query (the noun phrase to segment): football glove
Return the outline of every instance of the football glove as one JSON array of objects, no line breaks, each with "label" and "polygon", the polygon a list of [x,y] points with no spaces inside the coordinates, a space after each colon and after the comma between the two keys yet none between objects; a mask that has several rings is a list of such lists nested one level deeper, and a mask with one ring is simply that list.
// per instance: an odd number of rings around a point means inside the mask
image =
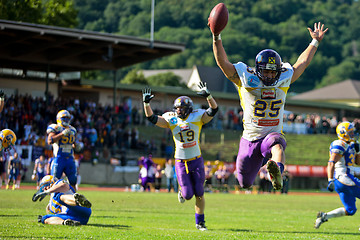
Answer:
[{"label": "football glove", "polygon": [[70,135],[71,131],[71,129],[70,128],[66,128],[66,129],[62,131],[63,135],[66,136]]},{"label": "football glove", "polygon": [[198,86],[200,90],[201,91],[197,92],[197,94],[206,98],[210,95],[210,91],[208,90],[206,82],[200,82]]},{"label": "football glove", "polygon": [[34,202],[38,201],[36,200],[42,201],[49,193],[45,191],[43,192],[39,192],[39,191],[37,192],[33,195],[32,200]]},{"label": "football glove", "polygon": [[335,188],[334,181],[334,179],[333,179],[329,181],[328,182],[327,190],[331,192],[333,192]]},{"label": "football glove", "polygon": [[151,90],[148,86],[147,88],[145,88],[142,90],[143,100],[144,103],[149,103],[152,99],[153,97],[154,99],[154,95],[151,95]]}]

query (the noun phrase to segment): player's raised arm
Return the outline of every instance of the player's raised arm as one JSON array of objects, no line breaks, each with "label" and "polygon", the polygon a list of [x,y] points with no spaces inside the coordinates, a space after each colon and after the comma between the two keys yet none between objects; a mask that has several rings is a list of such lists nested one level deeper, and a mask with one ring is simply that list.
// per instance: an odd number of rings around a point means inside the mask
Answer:
[{"label": "player's raised arm", "polygon": [[3,90],[0,90],[0,111],[1,113],[5,104],[5,94]]},{"label": "player's raised arm", "polygon": [[203,115],[202,117],[202,121],[205,123],[207,123],[212,120],[213,116],[214,117],[218,110],[218,108],[217,104],[215,100],[212,96],[210,92],[207,87],[206,82],[200,82],[198,86],[200,90],[200,91],[196,93],[201,96],[206,98],[209,105],[209,107]]},{"label": "player's raised arm", "polygon": [[296,62],[293,66],[294,72],[291,82],[292,83],[296,81],[302,74],[305,70],[312,60],[316,52],[320,42],[321,42],[325,34],[328,30],[328,28],[324,29],[324,25],[320,22],[314,24],[314,31],[310,28],[308,28],[311,38],[312,36],[312,41],[302,54],[299,57]]},{"label": "player's raised arm", "polygon": [[151,94],[151,89],[147,87],[142,90],[143,99],[145,116],[146,116],[149,121],[157,126],[164,128],[168,128],[168,124],[165,119],[161,116],[156,115],[154,114],[150,105],[150,101],[154,98],[154,95]]},{"label": "player's raised arm", "polygon": [[213,8],[208,19],[208,25],[212,33],[213,39],[213,51],[216,62],[227,78],[239,86],[241,83],[239,77],[235,68],[231,62],[228,59],[227,55],[223,46],[220,33],[225,27],[228,21],[228,11],[224,3],[220,3]]}]

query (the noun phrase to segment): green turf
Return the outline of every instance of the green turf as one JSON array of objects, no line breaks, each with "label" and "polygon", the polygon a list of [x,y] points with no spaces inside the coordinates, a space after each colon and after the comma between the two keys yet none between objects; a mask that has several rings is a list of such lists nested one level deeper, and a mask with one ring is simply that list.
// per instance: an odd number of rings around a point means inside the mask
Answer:
[{"label": "green turf", "polygon": [[33,191],[28,190],[6,191],[2,189],[0,193],[0,239],[140,239],[348,239],[358,239],[360,234],[358,216],[333,219],[323,225],[318,229],[314,229],[313,225],[317,211],[322,210],[328,211],[341,206],[340,201],[336,194],[328,196],[281,195],[212,194],[206,193],[206,221],[209,231],[203,232],[196,230],[194,220],[194,199],[181,204],[177,202],[177,195],[173,193],[147,193],[82,191],[93,204],[93,213],[87,226],[74,227],[45,225],[37,223],[36,219],[39,214],[44,214],[48,197],[41,202],[34,203],[30,201]]}]

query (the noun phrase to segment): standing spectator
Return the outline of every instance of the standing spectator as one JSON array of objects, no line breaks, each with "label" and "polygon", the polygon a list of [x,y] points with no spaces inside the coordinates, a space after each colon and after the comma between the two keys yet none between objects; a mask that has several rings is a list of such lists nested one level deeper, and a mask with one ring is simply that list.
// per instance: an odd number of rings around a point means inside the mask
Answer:
[{"label": "standing spectator", "polygon": [[162,169],[160,164],[159,163],[156,167],[155,180],[155,191],[158,192],[159,192],[161,188],[162,178],[163,172],[162,174],[163,169]]},{"label": "standing spectator", "polygon": [[213,169],[213,167],[210,161],[207,161],[207,164],[205,166],[205,190],[211,192],[213,191],[212,186]]},{"label": "standing spectator", "polygon": [[269,181],[268,174],[268,170],[267,172],[266,166],[264,166],[260,168],[259,173],[259,188],[258,193],[269,193],[271,190],[271,181]]},{"label": "standing spectator", "polygon": [[286,164],[285,167],[283,174],[282,173],[283,179],[283,187],[281,191],[282,194],[288,194],[288,193],[290,186],[290,180],[292,177],[290,173],[287,169]]},{"label": "standing spectator", "polygon": [[170,192],[171,192],[171,188],[173,188],[175,193],[174,172],[174,167],[172,161],[172,159],[168,158],[165,164],[165,170],[164,170],[167,181],[167,191]]},{"label": "standing spectator", "polygon": [[[330,133],[332,134],[336,134],[336,128],[338,124],[337,117],[335,116],[333,116],[330,121]],[[358,129],[356,125],[355,124],[355,128]],[[360,127],[359,125],[358,127]]]},{"label": "standing spectator", "polygon": [[179,96],[174,102],[174,106],[175,112],[167,112],[160,116],[155,115],[150,105],[150,101],[155,96],[151,94],[151,89],[147,88],[143,90],[143,98],[145,114],[149,121],[159,127],[164,128],[169,128],[172,132],[175,145],[175,166],[180,187],[178,195],[178,199],[181,204],[190,199],[195,195],[195,216],[196,228],[201,231],[206,231],[204,211],[205,209],[204,186],[205,178],[204,165],[204,161],[201,155],[199,140],[202,126],[212,120],[218,110],[218,106],[207,88],[206,83],[200,82],[199,85],[200,90],[198,94],[206,98],[209,105],[208,110],[200,109],[193,109],[193,101],[187,96]]}]

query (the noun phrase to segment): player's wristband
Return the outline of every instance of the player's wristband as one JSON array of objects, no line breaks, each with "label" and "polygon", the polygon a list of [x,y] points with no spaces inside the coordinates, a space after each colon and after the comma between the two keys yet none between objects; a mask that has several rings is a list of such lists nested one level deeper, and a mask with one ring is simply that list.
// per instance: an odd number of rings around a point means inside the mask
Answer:
[{"label": "player's wristband", "polygon": [[210,100],[213,98],[212,95],[208,95],[210,96],[206,96],[208,97],[205,99]]},{"label": "player's wristband", "polygon": [[221,34],[217,35],[213,35],[213,41],[221,40]]},{"label": "player's wristband", "polygon": [[6,99],[4,97],[0,97],[0,101],[4,101]]},{"label": "player's wristband", "polygon": [[334,181],[334,179],[333,178],[329,178],[328,181],[331,182],[329,181]]},{"label": "player's wristband", "polygon": [[150,106],[150,103],[144,103],[144,106]]},{"label": "player's wristband", "polygon": [[309,44],[311,45],[317,48],[318,48],[319,44],[319,41],[315,39],[312,39],[311,43]]}]

